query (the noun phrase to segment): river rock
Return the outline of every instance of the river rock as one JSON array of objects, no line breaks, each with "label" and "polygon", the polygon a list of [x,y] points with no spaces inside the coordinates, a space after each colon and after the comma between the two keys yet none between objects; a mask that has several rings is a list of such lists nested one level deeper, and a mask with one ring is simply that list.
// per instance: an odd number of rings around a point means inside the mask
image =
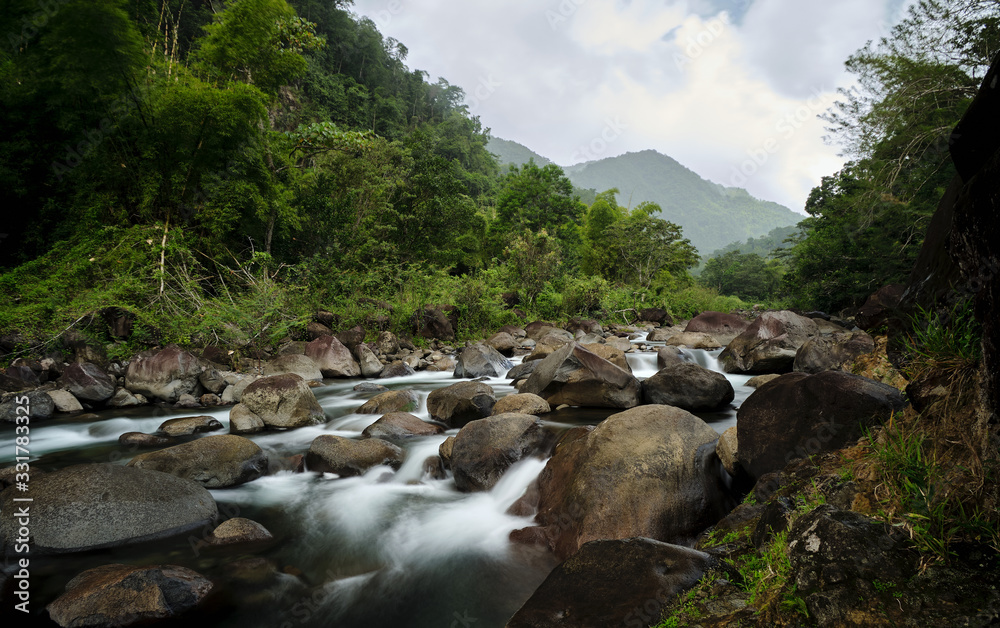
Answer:
[{"label": "river rock", "polygon": [[332,329],[327,325],[317,321],[312,321],[307,324],[306,332],[308,337],[312,340],[326,336],[332,335]]},{"label": "river rock", "polygon": [[417,372],[413,368],[401,360],[397,360],[385,366],[384,368],[378,377],[378,379],[388,379],[413,375]]},{"label": "river rock", "polygon": [[640,536],[668,542],[686,542],[725,515],[733,504],[718,470],[719,463],[714,449],[719,435],[701,419],[681,409],[662,405],[637,407],[611,416],[590,431],[578,430],[570,441],[564,438],[538,478],[538,512],[535,522],[539,530],[516,531],[511,538],[542,538],[560,559],[566,559],[588,541],[604,539],[621,539]]},{"label": "river rock", "polygon": [[437,389],[431,392],[427,399],[427,409],[431,417],[435,420],[440,421],[451,427],[461,427],[471,421],[489,417],[496,402],[495,393],[490,385],[480,382],[461,382],[444,388]]},{"label": "river rock", "polygon": [[768,374],[764,375],[760,375],[750,378],[745,385],[752,388],[759,388],[765,384],[778,378],[781,377],[781,374]]},{"label": "river rock", "polygon": [[515,350],[519,345],[518,341],[510,334],[506,332],[498,332],[492,336],[486,341],[486,345],[490,346],[504,356],[509,357],[513,356]]},{"label": "river rock", "polygon": [[221,395],[227,385],[225,377],[221,372],[211,365],[207,365],[199,376],[198,380],[202,387],[213,394]]},{"label": "river rock", "polygon": [[390,331],[383,331],[379,333],[376,342],[376,347],[379,352],[384,355],[392,355],[398,353],[400,349],[400,345],[399,340],[395,334]]},{"label": "river rock", "polygon": [[0,421],[10,423],[16,423],[18,418],[26,416],[31,420],[39,420],[50,419],[55,411],[55,404],[51,396],[41,391],[15,393],[9,396],[9,400],[0,404]]},{"label": "river rock", "polygon": [[[41,475],[32,475],[29,492],[21,492],[12,487],[0,492],[0,508],[5,514],[16,511],[14,497],[32,497],[31,516],[32,552],[71,552],[110,547],[176,535],[200,527],[217,516],[216,503],[207,490],[196,482],[157,471],[104,463],[77,465]],[[14,517],[0,517],[0,529],[6,546],[10,547],[16,537],[17,527]]]},{"label": "river rock", "polygon": [[382,393],[370,399],[355,411],[355,413],[362,414],[386,414],[396,412],[411,412],[416,411],[419,407],[419,397],[416,392],[409,390],[396,390]]},{"label": "river rock", "polygon": [[505,377],[508,379],[512,380],[512,383],[520,380],[526,380],[531,374],[539,363],[539,361],[528,361],[517,365],[508,372]]},{"label": "river rock", "polygon": [[748,373],[752,374],[775,373],[786,373],[792,370],[797,350],[810,339],[819,336],[820,332],[816,322],[789,311],[765,312],[757,319],[720,354],[719,360],[725,370],[730,373]]},{"label": "river rock", "polygon": [[323,377],[332,378],[343,378],[358,377],[361,373],[360,366],[354,359],[349,348],[344,345],[338,339],[331,336],[323,336],[314,340],[307,345],[305,355],[314,360],[319,367]]},{"label": "river rock", "polygon": [[727,345],[750,326],[750,322],[737,315],[712,311],[706,311],[691,319],[685,328],[685,332],[705,333],[710,335],[722,346]]},{"label": "river rock", "polygon": [[478,344],[470,347],[466,347],[459,355],[453,376],[457,378],[502,377],[513,367],[513,363],[494,348],[485,344]]},{"label": "river rock", "polygon": [[641,384],[632,374],[618,367],[572,341],[541,361],[519,392],[535,394],[545,399],[552,406],[566,405],[588,407],[630,408],[640,404]]},{"label": "river rock", "polygon": [[540,451],[546,440],[540,421],[534,416],[524,414],[508,413],[470,422],[461,429],[456,437],[451,455],[451,463],[457,488],[463,492],[489,491],[510,466],[523,458]]},{"label": "river rock", "polygon": [[[632,370],[628,362],[625,352],[619,347],[612,344],[583,344],[581,341],[580,345],[598,356],[631,374]],[[619,338],[614,340],[624,340]],[[607,339],[612,341],[612,338]]]},{"label": "river rock", "polygon": [[740,407],[737,421],[740,463],[757,480],[764,474],[781,469],[792,459],[835,450],[855,441],[863,434],[863,428],[879,424],[906,406],[906,401],[896,389],[863,377],[838,371],[826,371],[813,375],[798,373],[786,374],[758,388]]},{"label": "river rock", "polygon": [[260,432],[266,430],[266,425],[262,418],[251,411],[245,404],[239,403],[234,406],[230,411],[230,433],[238,435],[251,434]]},{"label": "river rock", "polygon": [[684,332],[672,336],[665,341],[668,346],[684,346],[692,349],[713,350],[723,346],[711,335],[699,332]]},{"label": "river rock", "polygon": [[113,396],[107,403],[108,406],[118,408],[135,407],[145,405],[149,402],[142,394],[134,394],[125,388],[118,388]]},{"label": "river rock", "polygon": [[153,434],[147,434],[139,432],[126,432],[119,437],[118,441],[120,445],[131,449],[142,448],[160,448],[168,446],[174,442],[174,439],[168,436]]},{"label": "river rock", "polygon": [[52,620],[65,628],[84,626],[120,627],[146,624],[158,620],[174,618],[196,607],[213,589],[212,582],[196,572],[184,567],[169,565],[145,567],[117,564],[111,564],[89,569],[72,579],[66,586],[66,592],[46,607]]},{"label": "river rock", "polygon": [[793,368],[794,372],[803,372],[813,374],[826,370],[843,370],[843,366],[862,355],[875,351],[875,343],[872,337],[863,331],[838,333],[828,337],[813,338],[806,341],[798,350],[794,359]]},{"label": "river rock", "polygon": [[493,416],[501,414],[514,413],[532,415],[539,415],[551,412],[551,407],[546,401],[537,395],[526,393],[507,395],[499,399],[494,406],[492,412]]},{"label": "river rock", "polygon": [[0,369],[0,391],[15,392],[37,388],[41,383],[37,375],[32,369],[24,366],[12,366],[5,369]]},{"label": "river rock", "polygon": [[285,374],[257,379],[245,389],[241,397],[241,402],[252,412],[261,418],[268,427],[293,428],[319,424],[327,421],[323,410],[309,386],[300,376],[293,374]]},{"label": "river rock", "polygon": [[266,377],[290,373],[298,375],[307,381],[322,381],[323,375],[315,360],[305,355],[295,354],[282,355],[267,363],[262,374]]},{"label": "river rock", "polygon": [[361,475],[372,467],[386,465],[398,470],[406,455],[403,450],[388,442],[374,438],[355,440],[332,435],[321,435],[313,441],[306,456],[306,464],[310,471],[325,473],[333,473],[343,477]]},{"label": "river rock", "polygon": [[377,421],[366,428],[362,433],[363,438],[378,438],[396,444],[417,436],[427,436],[440,434],[445,431],[443,427],[429,423],[407,412],[391,412],[386,414]]},{"label": "river rock", "polygon": [[250,519],[236,517],[227,520],[217,526],[207,540],[214,545],[220,545],[267,542],[273,539],[273,535],[262,525]]},{"label": "river rock", "polygon": [[131,392],[170,403],[176,403],[183,394],[191,394],[197,390],[199,384],[198,377],[205,368],[198,358],[174,345],[172,345],[150,356],[141,354],[134,357],[129,364],[125,379],[125,387]]},{"label": "river rock", "polygon": [[667,366],[687,361],[685,356],[679,348],[674,346],[667,346],[657,350],[657,368],[662,369]]},{"label": "river rock", "polygon": [[723,374],[711,371],[691,362],[678,362],[665,367],[642,383],[643,401],[648,404],[658,404],[678,407],[692,412],[716,410],[731,403],[736,396],[732,385]]},{"label": "river rock", "polygon": [[648,333],[646,339],[647,342],[665,342],[676,335],[677,335],[673,328],[668,327],[666,328],[657,328]]},{"label": "river rock", "polygon": [[674,323],[673,319],[665,309],[661,308],[646,308],[639,311],[639,319],[642,321],[646,321],[661,326],[672,327]]},{"label": "river rock", "polygon": [[697,584],[705,572],[717,565],[718,560],[703,552],[646,538],[632,538],[621,540],[597,540],[589,542],[552,572],[507,624],[507,628],[606,628],[610,626],[649,626],[658,624],[663,612],[677,596]]},{"label": "river rock", "polygon": [[173,437],[183,436],[219,430],[225,428],[218,420],[210,416],[198,416],[196,417],[188,417],[173,419],[166,421],[159,426],[158,431],[168,436]]},{"label": "river rock", "polygon": [[450,340],[455,339],[455,332],[451,321],[440,308],[428,305],[414,312],[411,318],[411,325],[414,334],[427,339]]},{"label": "river rock", "polygon": [[129,461],[128,466],[160,471],[198,482],[207,488],[221,488],[243,484],[265,475],[268,468],[268,457],[255,442],[237,435],[229,434],[205,437],[158,451],[139,455]]},{"label": "river rock", "polygon": [[78,399],[90,403],[100,403],[106,401],[114,395],[116,386],[115,380],[97,365],[90,363],[79,364],[75,363],[67,366],[58,381],[58,385]]},{"label": "river rock", "polygon": [[366,343],[361,343],[355,349],[355,355],[360,367],[362,376],[371,378],[378,377],[381,373],[384,367],[370,347]]},{"label": "river rock", "polygon": [[725,431],[720,437],[717,446],[717,454],[724,467],[729,474],[734,477],[741,475],[741,469],[739,461],[738,442],[738,434],[737,427],[733,426]]}]

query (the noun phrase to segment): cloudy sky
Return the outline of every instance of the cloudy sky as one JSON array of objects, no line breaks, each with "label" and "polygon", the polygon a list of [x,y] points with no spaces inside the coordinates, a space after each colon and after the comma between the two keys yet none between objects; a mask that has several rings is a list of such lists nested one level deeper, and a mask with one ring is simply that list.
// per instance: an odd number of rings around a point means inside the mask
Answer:
[{"label": "cloudy sky", "polygon": [[879,38],[900,18],[903,0],[503,0],[355,0],[354,12],[371,18],[385,36],[396,38],[410,49],[406,64],[464,88],[470,109],[495,136],[516,141],[564,166],[651,148],[671,156],[710,181],[747,188],[754,196],[779,202],[801,212],[810,189],[843,164],[837,147],[824,143],[824,123],[816,118],[837,100],[836,89],[851,87],[851,77],[842,70],[847,57],[870,40]]}]

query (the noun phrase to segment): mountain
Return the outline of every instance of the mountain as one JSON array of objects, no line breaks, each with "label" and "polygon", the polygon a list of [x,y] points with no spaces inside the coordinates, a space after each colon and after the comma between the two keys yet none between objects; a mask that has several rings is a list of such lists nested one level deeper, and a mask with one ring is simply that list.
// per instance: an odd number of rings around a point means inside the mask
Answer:
[{"label": "mountain", "polygon": [[[645,200],[661,206],[661,217],[681,226],[686,236],[704,256],[732,243],[761,236],[778,227],[787,227],[796,224],[805,217],[777,203],[756,199],[743,189],[726,187],[704,179],[672,158],[652,150],[646,150],[563,168],[565,173],[575,187],[599,192],[617,187],[619,204],[634,207]],[[516,143],[493,138],[487,146],[489,152],[498,153],[502,147],[511,163],[525,163],[529,159],[523,155],[535,156],[536,163],[541,163],[532,151]]]},{"label": "mountain", "polygon": [[516,142],[511,141],[498,138],[491,138],[487,145],[487,150],[491,153],[497,156],[499,164],[503,167],[511,164],[520,165],[527,163],[533,159],[538,166],[544,166],[554,162],[532,151],[528,148]]}]

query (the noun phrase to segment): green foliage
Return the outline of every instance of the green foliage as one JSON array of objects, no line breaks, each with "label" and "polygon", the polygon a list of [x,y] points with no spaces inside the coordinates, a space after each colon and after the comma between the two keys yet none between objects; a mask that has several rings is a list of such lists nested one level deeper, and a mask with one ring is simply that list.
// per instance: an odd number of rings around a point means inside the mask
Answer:
[{"label": "green foliage", "polygon": [[701,283],[724,294],[736,296],[747,301],[769,301],[783,296],[782,290],[783,265],[775,260],[769,261],[754,253],[741,253],[737,251],[730,251],[720,256],[709,259],[706,263],[700,277]]},{"label": "green foliage", "polygon": [[666,295],[664,299],[666,309],[676,318],[689,319],[704,311],[730,312],[739,309],[745,309],[749,306],[737,297],[723,296],[713,289],[697,286],[691,286],[672,294]]},{"label": "green foliage", "polygon": [[917,312],[911,317],[911,333],[907,339],[905,347],[912,360],[911,371],[941,369],[942,367],[954,369],[977,367],[982,355],[982,330],[980,322],[975,317],[973,299],[967,299],[953,305],[950,309],[940,312],[926,310],[918,306]]}]

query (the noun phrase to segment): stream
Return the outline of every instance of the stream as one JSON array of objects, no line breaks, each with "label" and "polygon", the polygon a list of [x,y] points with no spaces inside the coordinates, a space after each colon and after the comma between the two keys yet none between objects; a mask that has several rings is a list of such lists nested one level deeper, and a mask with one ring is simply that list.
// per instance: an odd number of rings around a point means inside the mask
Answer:
[{"label": "stream", "polygon": [[[546,461],[530,457],[515,464],[489,493],[458,493],[451,478],[437,480],[425,475],[424,460],[437,454],[438,446],[458,429],[442,435],[413,438],[406,443],[407,459],[398,471],[379,466],[358,477],[342,478],[281,470],[241,486],[210,491],[220,507],[220,520],[241,516],[260,522],[276,537],[272,543],[259,550],[207,547],[201,541],[203,531],[169,541],[53,557],[32,557],[32,625],[53,625],[43,607],[61,594],[68,580],[84,570],[107,563],[183,565],[210,577],[220,590],[202,611],[213,625],[228,627],[364,626],[502,628],[556,564],[548,552],[509,543],[509,532],[530,525],[532,519],[504,514],[543,469]],[[217,419],[228,429],[229,406],[201,412],[154,406],[123,411],[110,410],[31,425],[32,468],[47,471],[85,462],[125,463],[138,452],[124,451],[117,439],[123,432],[154,432],[166,419],[203,414]],[[352,413],[375,393],[354,392],[358,380],[326,380],[322,387],[313,389],[329,420],[318,426],[248,436],[277,461],[305,452],[316,437],[327,433],[355,438],[380,416]],[[420,393],[421,407],[414,414],[427,420],[426,397],[431,391],[457,382],[452,373],[424,373],[378,382],[392,389],[411,389]],[[618,410],[569,408],[543,416],[543,426],[556,431],[599,422]],[[737,393],[731,409],[698,415],[720,433],[736,424],[736,409],[754,390],[745,386],[748,376],[726,375]],[[626,354],[636,378],[645,379],[657,373],[655,351]],[[0,467],[13,465],[14,425],[0,425]],[[717,351],[683,350],[687,359],[720,373]],[[498,398],[516,392],[505,378],[488,380]]]}]

